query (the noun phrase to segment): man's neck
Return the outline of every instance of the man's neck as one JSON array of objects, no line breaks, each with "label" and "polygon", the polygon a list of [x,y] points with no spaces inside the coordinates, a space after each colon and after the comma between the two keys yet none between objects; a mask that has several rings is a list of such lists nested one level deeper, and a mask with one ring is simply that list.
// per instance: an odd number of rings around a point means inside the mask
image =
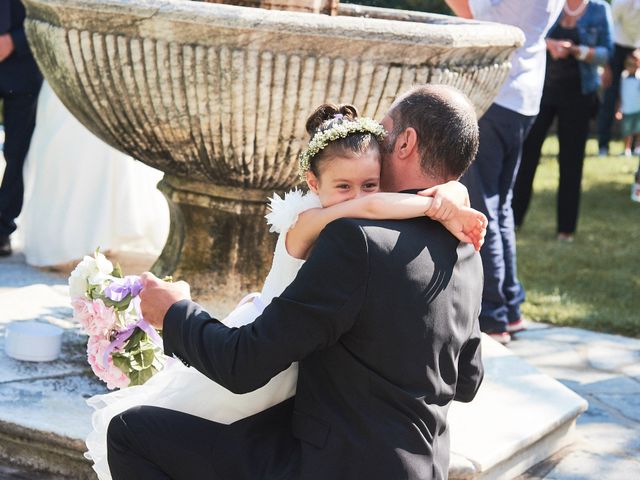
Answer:
[{"label": "man's neck", "polygon": [[392,191],[397,191],[397,192],[409,190],[422,190],[436,186],[446,182],[446,180],[441,180],[431,177],[423,175],[415,176],[411,178],[403,178],[396,182]]}]

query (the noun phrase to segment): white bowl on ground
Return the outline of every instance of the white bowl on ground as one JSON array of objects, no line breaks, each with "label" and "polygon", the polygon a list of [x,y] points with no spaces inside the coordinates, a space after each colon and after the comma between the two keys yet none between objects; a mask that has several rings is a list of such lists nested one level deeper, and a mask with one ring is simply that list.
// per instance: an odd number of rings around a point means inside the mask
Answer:
[{"label": "white bowl on ground", "polygon": [[55,360],[59,356],[61,348],[63,329],[49,323],[29,320],[31,321],[15,321],[8,324],[5,329],[5,351],[8,356],[18,360],[38,362],[43,362]]}]

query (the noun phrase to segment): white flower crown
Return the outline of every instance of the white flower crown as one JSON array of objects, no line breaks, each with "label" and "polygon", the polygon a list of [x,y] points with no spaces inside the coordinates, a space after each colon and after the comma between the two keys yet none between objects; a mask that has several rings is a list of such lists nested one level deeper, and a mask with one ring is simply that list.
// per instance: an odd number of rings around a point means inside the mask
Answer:
[{"label": "white flower crown", "polygon": [[336,124],[325,130],[317,132],[312,138],[307,147],[299,156],[299,170],[301,181],[306,179],[305,173],[310,170],[310,162],[313,157],[322,150],[327,147],[329,143],[342,138],[346,138],[349,134],[356,133],[369,133],[375,136],[379,140],[383,139],[387,133],[382,125],[378,122],[370,118],[364,117],[359,117],[352,120],[344,120]]}]

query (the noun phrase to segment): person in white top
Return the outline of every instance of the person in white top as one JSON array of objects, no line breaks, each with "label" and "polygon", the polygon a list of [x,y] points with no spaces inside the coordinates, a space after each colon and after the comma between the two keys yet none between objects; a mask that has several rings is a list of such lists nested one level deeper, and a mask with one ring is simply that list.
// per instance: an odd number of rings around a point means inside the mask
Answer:
[{"label": "person in white top", "polygon": [[604,94],[598,117],[598,131],[599,153],[601,157],[609,154],[609,144],[611,137],[611,130],[615,113],[615,108],[620,90],[620,82],[625,60],[635,49],[640,48],[640,0],[613,0],[611,4],[612,17],[614,28],[614,52],[603,73],[602,83],[605,88]]},{"label": "person in white top", "polygon": [[538,112],[544,82],[546,55],[545,36],[558,17],[564,5],[564,0],[446,0],[453,12],[462,17],[507,24],[519,27],[525,33],[525,44],[511,56],[512,67],[509,76],[492,105],[479,121],[480,131],[480,147],[475,161],[460,181],[468,187],[472,206],[486,214],[489,221],[485,245],[481,252],[484,270],[484,287],[480,320],[480,328],[502,344],[511,340],[510,334],[523,329],[520,306],[524,299],[524,291],[516,275],[516,251],[513,215],[511,206],[512,190],[521,156],[523,141]]}]

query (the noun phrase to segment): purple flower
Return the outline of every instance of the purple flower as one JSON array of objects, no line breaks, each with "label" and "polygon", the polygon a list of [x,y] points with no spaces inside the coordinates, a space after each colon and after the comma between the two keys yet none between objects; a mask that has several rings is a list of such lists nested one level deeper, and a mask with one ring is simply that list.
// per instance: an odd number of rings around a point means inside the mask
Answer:
[{"label": "purple flower", "polygon": [[142,289],[142,285],[140,277],[131,275],[133,276],[126,276],[121,279],[115,279],[105,288],[104,293],[106,297],[116,302],[120,302],[129,295],[136,297]]}]

